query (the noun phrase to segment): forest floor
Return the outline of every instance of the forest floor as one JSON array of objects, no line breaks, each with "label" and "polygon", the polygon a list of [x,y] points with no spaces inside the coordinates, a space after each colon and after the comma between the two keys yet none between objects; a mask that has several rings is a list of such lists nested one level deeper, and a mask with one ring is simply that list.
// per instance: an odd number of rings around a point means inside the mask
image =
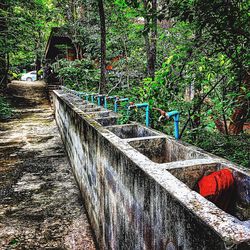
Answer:
[{"label": "forest floor", "polygon": [[53,115],[48,99],[44,82],[12,82],[8,87],[9,98],[12,104],[15,108],[15,113],[14,117],[8,120],[0,122],[0,249],[87,249],[89,250],[96,249],[86,214],[78,187],[76,183],[66,156]]}]

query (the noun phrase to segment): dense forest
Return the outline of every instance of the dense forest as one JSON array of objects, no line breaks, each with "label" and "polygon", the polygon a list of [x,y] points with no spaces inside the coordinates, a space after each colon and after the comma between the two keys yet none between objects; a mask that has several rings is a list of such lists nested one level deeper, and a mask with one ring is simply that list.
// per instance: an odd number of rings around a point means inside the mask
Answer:
[{"label": "dense forest", "polygon": [[[199,146],[211,152],[229,159],[249,168],[250,147],[249,128],[250,81],[250,54],[249,50],[250,38],[250,2],[246,0],[216,0],[212,1],[192,0],[52,0],[2,0],[0,4],[0,85],[3,93],[0,97],[0,113],[10,115],[10,108],[3,96],[8,81],[19,78],[24,68],[39,72],[45,63],[44,52],[52,27],[58,27],[60,32],[70,38],[76,51],[76,60],[59,59],[51,65],[61,82],[72,89],[127,97],[136,102],[149,102],[151,110],[150,126],[170,134],[174,133],[172,122],[158,123],[159,113],[152,108],[159,108],[166,111],[176,110],[180,111],[180,136],[182,140]],[[130,120],[144,121],[143,112],[138,111],[128,115],[125,111],[121,123]]]}]

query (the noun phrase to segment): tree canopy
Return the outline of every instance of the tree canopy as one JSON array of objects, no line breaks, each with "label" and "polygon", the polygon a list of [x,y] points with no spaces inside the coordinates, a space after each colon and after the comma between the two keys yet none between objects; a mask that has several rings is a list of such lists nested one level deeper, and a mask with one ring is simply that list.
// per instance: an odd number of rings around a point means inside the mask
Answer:
[{"label": "tree canopy", "polygon": [[[181,113],[181,137],[186,140],[207,147],[203,142],[212,132],[221,136],[229,136],[242,134],[244,125],[249,119],[250,80],[249,71],[250,17],[249,12],[250,2],[246,0],[216,0],[212,1],[190,0],[97,0],[37,0],[33,1],[15,0],[3,0],[0,6],[1,10],[0,27],[1,67],[0,76],[1,85],[5,86],[8,73],[16,72],[26,67],[34,67],[39,68],[44,59],[44,50],[51,28],[58,27],[70,38],[75,48],[77,60],[73,62],[62,59],[56,63],[60,65],[56,72],[64,84],[77,90],[93,91],[111,94],[119,94],[137,101],[147,101],[152,106],[166,110],[178,109]],[[158,112],[151,110],[151,126],[164,130],[170,130],[157,122]],[[244,157],[246,165],[248,155]]]}]

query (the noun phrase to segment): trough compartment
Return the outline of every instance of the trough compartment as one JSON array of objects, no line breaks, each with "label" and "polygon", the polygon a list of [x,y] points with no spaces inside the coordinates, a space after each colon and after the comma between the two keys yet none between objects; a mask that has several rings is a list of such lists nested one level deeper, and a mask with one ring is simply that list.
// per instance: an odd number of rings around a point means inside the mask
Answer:
[{"label": "trough compartment", "polygon": [[116,125],[117,123],[118,118],[119,116],[117,115],[115,116],[106,117],[100,118],[95,118],[95,122],[96,121],[103,126],[106,126],[104,127],[109,126]]},{"label": "trough compartment", "polygon": [[111,127],[106,128],[117,136],[122,139],[136,138],[145,137],[155,136],[159,135],[159,134],[145,127],[138,124],[128,124],[124,125],[119,125]]},{"label": "trough compartment", "polygon": [[76,105],[82,104],[82,100],[78,98],[67,98],[68,101]]},{"label": "trough compartment", "polygon": [[229,204],[227,210],[224,211],[243,221],[250,220],[250,175],[244,172],[242,172],[225,164],[217,163],[213,164],[209,164],[199,165],[184,167],[168,169],[169,172],[185,184],[191,189],[198,192],[198,183],[201,178],[210,174],[216,171],[227,168],[232,172],[234,180],[234,186],[233,190],[230,194]]},{"label": "trough compartment", "polygon": [[90,103],[86,103],[86,104],[83,103],[79,105],[81,108],[91,108],[98,107],[94,104]]},{"label": "trough compartment", "polygon": [[94,119],[99,118],[104,118],[116,116],[117,114],[111,111],[102,111],[98,112],[88,112],[88,116],[89,116]]},{"label": "trough compartment", "polygon": [[167,163],[177,161],[189,160],[194,159],[200,159],[209,158],[209,156],[197,150],[194,149],[196,148],[186,146],[174,140],[164,137],[163,138],[145,139],[144,140],[130,141],[129,144],[138,151],[142,154],[149,158],[152,161],[156,163]]},{"label": "trough compartment", "polygon": [[102,108],[97,106],[89,107],[84,106],[86,107],[82,106],[84,107],[79,107],[82,111],[87,113],[91,112],[95,112],[105,110]]}]

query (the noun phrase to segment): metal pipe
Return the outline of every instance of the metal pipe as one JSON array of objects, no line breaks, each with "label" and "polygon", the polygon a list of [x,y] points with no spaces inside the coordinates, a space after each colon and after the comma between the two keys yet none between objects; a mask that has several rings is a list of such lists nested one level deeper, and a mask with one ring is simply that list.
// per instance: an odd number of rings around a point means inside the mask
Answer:
[{"label": "metal pipe", "polygon": [[88,93],[86,96],[85,94],[85,99],[88,103],[89,97]]},{"label": "metal pipe", "polygon": [[120,98],[122,99],[118,98],[115,100],[114,107],[114,112],[118,112],[118,104],[122,102],[128,102],[129,100],[129,98]]},{"label": "metal pipe", "polygon": [[140,103],[138,104],[130,103],[129,107],[128,105],[128,110],[130,110],[132,108],[145,108],[146,117],[145,118],[145,123],[148,128],[149,126],[149,104],[147,103]]},{"label": "metal pipe", "polygon": [[174,121],[174,135],[177,140],[179,139],[179,121],[180,113],[178,111],[174,111],[166,112],[158,108],[154,108],[152,109],[157,110],[159,111],[161,115],[158,120],[159,122],[164,118],[168,120],[169,119],[173,117]]},{"label": "metal pipe", "polygon": [[177,111],[170,111],[172,112],[168,112],[166,113],[170,120],[171,117],[173,117],[174,121],[174,128],[175,138],[178,139],[179,139],[179,112]]},{"label": "metal pipe", "polygon": [[107,108],[107,101],[110,100],[114,99],[115,101],[120,97],[116,96],[106,96],[105,98],[105,102],[104,107]]},{"label": "metal pipe", "polygon": [[106,95],[99,95],[97,96],[98,100],[98,106],[101,106],[101,98],[104,98],[104,107],[105,109],[107,105],[106,100]]},{"label": "metal pipe", "polygon": [[97,95],[94,93],[88,93],[85,95],[86,101],[89,101],[89,96],[91,98],[91,102],[94,103],[94,97]]},{"label": "metal pipe", "polygon": [[93,94],[89,95],[91,96],[91,102],[94,103],[94,95]]},{"label": "metal pipe", "polygon": [[104,96],[104,108],[107,109],[107,98],[108,97]]}]

